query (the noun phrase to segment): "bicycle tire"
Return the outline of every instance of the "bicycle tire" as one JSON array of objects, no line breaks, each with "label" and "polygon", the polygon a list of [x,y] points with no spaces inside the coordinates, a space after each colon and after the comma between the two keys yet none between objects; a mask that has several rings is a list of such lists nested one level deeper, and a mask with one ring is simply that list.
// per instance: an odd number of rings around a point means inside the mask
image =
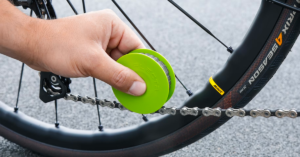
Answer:
[{"label": "bicycle tire", "polygon": [[[154,119],[144,124],[134,127],[118,130],[104,130],[104,132],[86,131],[82,131],[74,130],[62,127],[56,128],[52,125],[41,122],[26,115],[20,112],[14,112],[13,109],[0,102],[0,135],[17,144],[45,155],[54,156],[155,156],[165,154],[174,151],[187,145],[205,136],[226,122],[231,118],[225,117],[216,117],[166,116]],[[235,50],[228,60],[226,64],[212,79],[226,92],[222,97],[208,82],[202,90],[194,94],[184,105],[188,107],[197,107],[201,108],[205,107],[238,108],[245,106],[265,85],[273,76],[291,49],[299,34],[300,28],[300,21],[298,13],[289,10],[265,1],[262,1],[260,9],[249,31],[241,45]],[[270,58],[270,53],[280,33],[283,33],[281,47],[280,45]],[[286,3],[300,8],[300,4],[295,0],[287,0]],[[289,22],[288,30],[286,28],[287,22]],[[259,68],[264,65],[263,71]],[[291,16],[294,17],[291,23]],[[249,85],[250,78],[252,84]],[[255,76],[255,80],[251,79]],[[246,84],[247,88],[243,88]]]}]

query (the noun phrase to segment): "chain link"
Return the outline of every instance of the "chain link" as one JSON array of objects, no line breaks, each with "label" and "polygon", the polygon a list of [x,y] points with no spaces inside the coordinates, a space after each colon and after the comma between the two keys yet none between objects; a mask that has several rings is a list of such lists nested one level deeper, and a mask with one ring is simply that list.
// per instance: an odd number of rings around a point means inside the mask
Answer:
[{"label": "chain link", "polygon": [[288,117],[292,118],[296,118],[297,116],[298,115],[296,110],[277,110],[275,113],[275,115],[279,118]]},{"label": "chain link", "polygon": [[[207,107],[202,109],[197,107],[190,108],[186,107],[179,108],[171,107],[166,107],[164,106],[156,112],[154,112],[163,115],[171,115],[176,116],[174,115],[189,116],[200,116],[202,115],[207,117],[210,116],[220,117],[223,116],[232,117],[236,116],[237,117],[241,117],[250,116],[254,118],[259,117],[270,118],[268,117],[274,116],[280,118],[286,117],[293,118],[300,116],[300,111],[297,111],[293,109],[291,110],[285,110],[277,109],[279,110],[258,109],[246,110],[241,108],[241,109],[228,108],[228,109],[215,108],[211,108]],[[67,94],[64,99],[66,100],[70,100],[76,102],[81,102],[85,104],[98,105],[102,107],[107,107],[113,109],[118,109],[122,111],[127,110],[123,105],[115,101],[114,102],[106,100],[101,100],[97,98],[93,98],[86,96],[87,97],[78,96],[80,95]]]},{"label": "chain link", "polygon": [[228,117],[239,116],[240,117],[244,117],[246,114],[245,110],[241,109],[238,109],[228,108],[225,113]]},{"label": "chain link", "polygon": [[207,107],[202,110],[202,114],[207,117],[208,116],[213,116],[220,117],[222,113],[222,112],[221,108],[217,107],[219,108],[213,108],[215,109]]},{"label": "chain link", "polygon": [[271,111],[269,110],[264,109],[266,110],[254,109],[250,111],[250,115],[255,118],[261,116],[267,118],[269,118],[271,115]]}]

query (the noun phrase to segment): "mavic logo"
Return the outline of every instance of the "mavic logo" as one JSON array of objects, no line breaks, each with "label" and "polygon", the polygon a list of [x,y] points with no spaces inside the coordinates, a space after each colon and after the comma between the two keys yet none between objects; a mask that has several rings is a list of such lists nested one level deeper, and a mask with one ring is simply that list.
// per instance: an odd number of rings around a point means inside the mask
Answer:
[{"label": "mavic logo", "polygon": [[209,81],[212,86],[220,95],[224,95],[225,93],[214,81],[212,77],[210,77]]},{"label": "mavic logo", "polygon": [[216,85],[212,86],[220,93],[224,92],[221,90],[223,89],[221,89]]}]

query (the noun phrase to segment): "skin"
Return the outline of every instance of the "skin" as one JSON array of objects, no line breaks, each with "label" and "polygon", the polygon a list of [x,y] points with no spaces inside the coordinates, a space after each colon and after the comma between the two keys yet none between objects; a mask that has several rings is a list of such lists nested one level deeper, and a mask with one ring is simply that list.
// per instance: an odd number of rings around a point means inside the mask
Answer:
[{"label": "skin", "polygon": [[35,70],[51,72],[66,77],[94,77],[107,83],[119,90],[126,93],[137,96],[142,95],[146,90],[145,82],[136,73],[116,62],[117,59],[135,49],[145,48],[142,42],[130,28],[111,10],[104,10],[60,19],[50,20],[44,20],[30,17],[24,14],[6,0],[0,0],[0,53],[16,59],[23,62]]}]

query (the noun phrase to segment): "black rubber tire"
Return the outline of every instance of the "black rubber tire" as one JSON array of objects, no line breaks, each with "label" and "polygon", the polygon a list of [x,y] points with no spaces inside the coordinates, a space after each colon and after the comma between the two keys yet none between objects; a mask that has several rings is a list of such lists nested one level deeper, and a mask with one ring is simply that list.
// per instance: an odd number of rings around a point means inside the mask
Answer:
[{"label": "black rubber tire", "polygon": [[[166,116],[152,120],[136,127],[132,127],[118,130],[104,130],[104,132],[74,130],[62,127],[56,128],[52,125],[44,123],[29,117],[20,112],[14,112],[13,109],[0,102],[0,135],[24,147],[49,156],[155,156],[165,154],[186,146],[210,133],[226,122],[229,118],[225,116],[221,117]],[[299,34],[300,28],[300,14],[262,0],[262,5],[252,26],[242,44],[233,53],[224,67],[213,78],[216,83],[225,91],[225,95],[220,95],[208,82],[205,88],[194,94],[184,105],[188,107],[197,107],[201,108],[205,107],[238,108],[245,106],[264,86],[273,76],[291,49]],[[296,0],[282,1],[299,8],[300,4]],[[282,33],[282,44],[280,39],[276,43],[276,39]]]}]

